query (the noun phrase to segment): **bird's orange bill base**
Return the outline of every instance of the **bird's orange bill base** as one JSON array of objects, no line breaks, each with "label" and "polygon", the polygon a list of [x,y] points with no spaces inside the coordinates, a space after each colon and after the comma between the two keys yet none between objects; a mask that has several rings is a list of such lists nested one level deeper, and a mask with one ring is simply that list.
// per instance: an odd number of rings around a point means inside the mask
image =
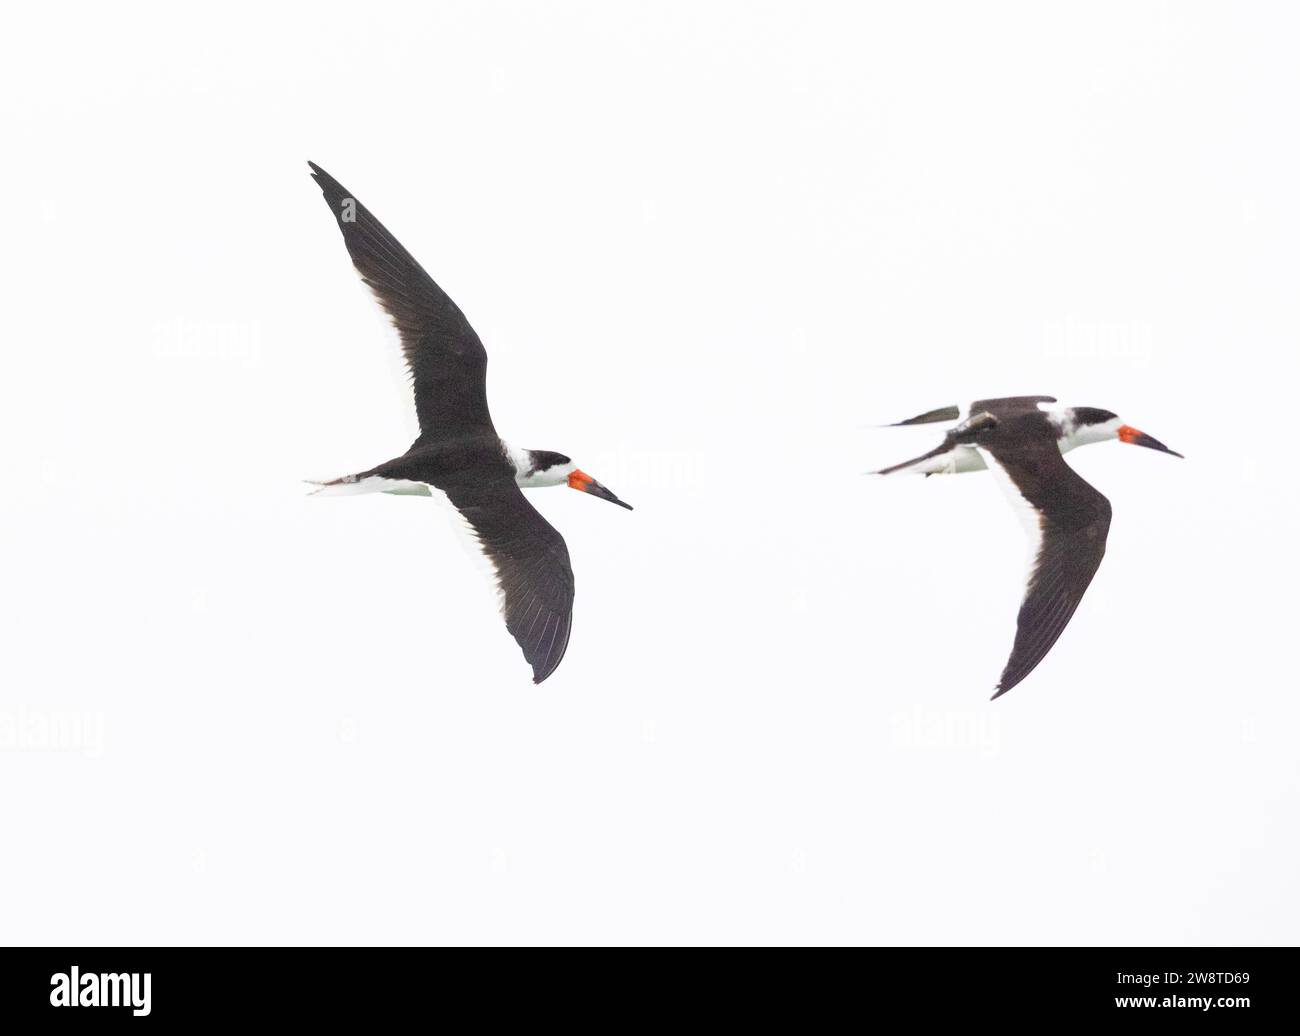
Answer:
[{"label": "bird's orange bill base", "polygon": [[1120,440],[1125,443],[1137,445],[1168,453],[1179,458],[1184,457],[1149,435],[1132,426],[1122,424],[1117,433]]},{"label": "bird's orange bill base", "polygon": [[633,509],[630,505],[622,501],[611,491],[605,487],[591,476],[580,470],[575,470],[568,476],[568,483],[569,487],[608,501],[629,510]]}]

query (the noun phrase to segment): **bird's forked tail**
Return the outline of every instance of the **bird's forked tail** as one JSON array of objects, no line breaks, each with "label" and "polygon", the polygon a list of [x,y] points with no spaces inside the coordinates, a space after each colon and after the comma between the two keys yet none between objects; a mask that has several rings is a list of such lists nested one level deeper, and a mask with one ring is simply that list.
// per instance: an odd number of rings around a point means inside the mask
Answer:
[{"label": "bird's forked tail", "polygon": [[380,492],[398,495],[431,496],[430,488],[423,483],[387,478],[377,475],[364,473],[349,475],[327,481],[306,480],[308,484],[318,487],[309,494],[315,496],[349,496]]}]

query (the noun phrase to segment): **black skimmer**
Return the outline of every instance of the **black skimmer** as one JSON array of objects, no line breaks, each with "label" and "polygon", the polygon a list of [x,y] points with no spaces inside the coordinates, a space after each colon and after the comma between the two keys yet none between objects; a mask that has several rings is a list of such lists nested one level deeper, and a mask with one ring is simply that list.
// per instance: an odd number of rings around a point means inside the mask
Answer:
[{"label": "black skimmer", "polygon": [[1066,627],[1103,559],[1111,515],[1110,502],[1067,465],[1062,454],[1085,444],[1115,440],[1182,456],[1108,411],[1089,407],[1053,408],[1054,397],[1028,396],[976,401],[968,406],[940,408],[899,423],[894,427],[957,421],[938,448],[911,460],[874,473],[918,472],[927,476],[991,469],[1025,523],[1031,539],[1032,552],[1013,650],[994,692],[994,700],[1017,685],[1041,662]]},{"label": "black skimmer", "polygon": [[494,427],[486,399],[486,349],[461,311],[396,239],[356,198],[318,165],[308,164],[340,229],[354,265],[396,326],[412,381],[420,435],[405,454],[365,471],[319,484],[318,493],[332,495],[374,492],[429,495],[429,486],[442,490],[472,527],[497,576],[505,621],[540,683],[554,671],[565,654],[571,631],[574,579],[565,540],[524,497],[520,488],[564,485],[631,510],[629,506],[559,452],[518,449],[501,440]]}]

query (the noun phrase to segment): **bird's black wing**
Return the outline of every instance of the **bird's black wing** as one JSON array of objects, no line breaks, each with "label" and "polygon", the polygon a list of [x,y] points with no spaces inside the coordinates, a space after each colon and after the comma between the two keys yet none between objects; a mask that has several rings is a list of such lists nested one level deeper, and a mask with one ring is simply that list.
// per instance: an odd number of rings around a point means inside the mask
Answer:
[{"label": "bird's black wing", "polygon": [[1057,402],[1055,397],[1043,395],[1031,396],[1007,397],[975,401],[970,406],[968,415],[975,415],[985,411],[1000,419],[1007,419],[1040,412],[1040,404]]},{"label": "bird's black wing", "polygon": [[901,427],[960,420],[961,410],[959,406],[953,405],[932,410],[914,417],[893,423],[888,427]]},{"label": "bird's black wing", "polygon": [[570,634],[574,596],[574,579],[568,551],[563,538],[526,499],[510,475],[444,488],[451,502],[471,524],[483,550],[496,569],[506,627],[519,644],[534,673],[534,683],[540,683],[554,671],[565,654]]},{"label": "bird's black wing", "polygon": [[1111,519],[1111,507],[1107,499],[1084,480],[1064,460],[1053,438],[1045,437],[1025,445],[981,444],[993,470],[1024,518],[1034,544],[1026,588],[1019,613],[1015,642],[993,697],[1006,693],[1029,675],[1048,653],[1071,619],[1101,563]]},{"label": "bird's black wing", "polygon": [[486,397],[486,350],[462,312],[388,230],[336,180],[316,164],[308,163],[338,224],[355,267],[397,327],[412,382],[422,440],[431,441],[494,433]]},{"label": "bird's black wing", "polygon": [[950,453],[956,446],[950,435],[937,447],[915,458],[880,469],[870,473],[880,475],[888,475],[901,471],[928,460]]},{"label": "bird's black wing", "polygon": [[989,412],[1000,418],[1014,416],[1038,410],[1040,403],[1056,403],[1055,397],[1045,396],[1021,396],[974,401],[963,413],[963,407],[956,405],[938,408],[905,420],[894,423],[888,427],[902,427],[962,420],[964,413],[967,418],[983,412]]}]

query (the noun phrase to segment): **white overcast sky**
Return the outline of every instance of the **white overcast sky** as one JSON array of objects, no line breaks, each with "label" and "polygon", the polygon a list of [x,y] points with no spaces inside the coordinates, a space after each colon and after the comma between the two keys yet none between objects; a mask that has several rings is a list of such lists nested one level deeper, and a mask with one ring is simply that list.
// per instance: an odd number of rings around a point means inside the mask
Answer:
[{"label": "white overcast sky", "polygon": [[[15,8],[0,42],[3,234],[0,776],[5,941],[21,943],[482,942],[1295,943],[1298,931],[1295,399],[1300,312],[1299,16],[1290,4],[325,3],[215,6],[204,16],[171,4]],[[391,332],[352,270],[305,160],[330,170],[390,227],[465,310],[490,351],[489,393],[498,430],[522,446],[563,451],[637,508],[631,513],[559,488],[530,496],[568,541],[578,583],[574,634],[563,666],[538,688],[497,614],[489,587],[436,500],[401,498],[307,499],[301,481],[364,469],[405,450],[414,427]],[[1024,551],[1021,528],[988,475],[881,481],[861,472],[929,449],[939,432],[868,427],[974,397],[1023,393],[1108,408],[1187,455],[1187,461],[1107,443],[1069,457],[1115,507],[1108,557],[1073,623],[1039,670],[1004,699],[987,701],[1011,645]]]}]

